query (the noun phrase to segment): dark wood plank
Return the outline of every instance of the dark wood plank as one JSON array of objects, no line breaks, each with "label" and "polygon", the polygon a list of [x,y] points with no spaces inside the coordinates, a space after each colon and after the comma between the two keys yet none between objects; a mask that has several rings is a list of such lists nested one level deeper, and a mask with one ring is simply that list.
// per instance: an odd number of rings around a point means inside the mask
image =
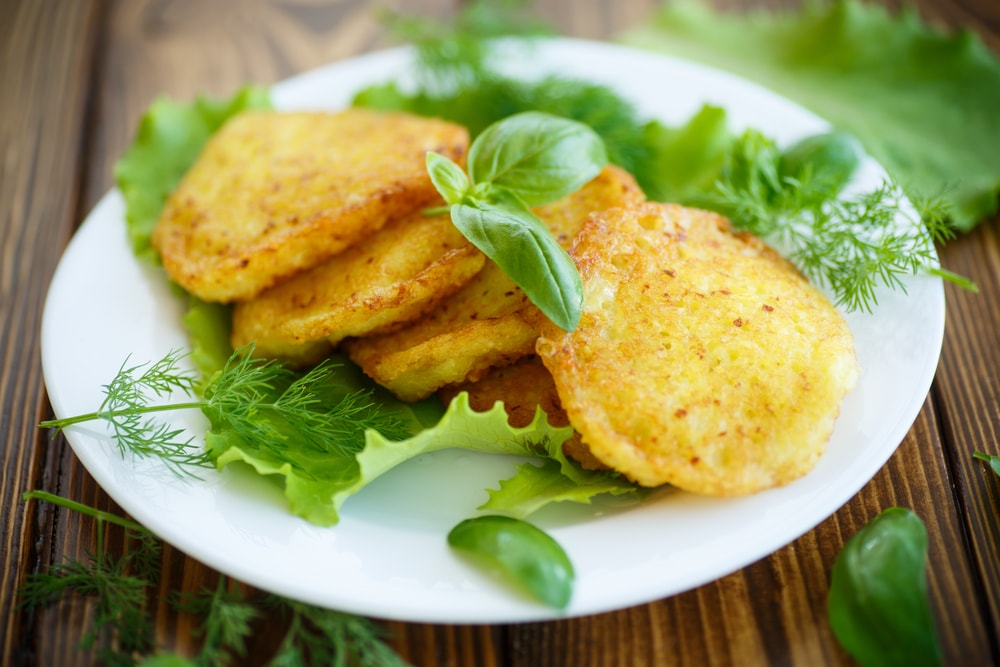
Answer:
[{"label": "dark wood plank", "polygon": [[0,608],[5,619],[0,634],[0,664],[16,664],[26,657],[24,640],[33,619],[16,614],[16,592],[26,573],[34,570],[45,547],[36,531],[36,509],[20,502],[23,491],[44,485],[44,462],[48,453],[44,436],[35,427],[46,404],[39,358],[40,317],[47,285],[64,245],[73,229],[78,203],[81,144],[87,109],[87,88],[101,3],[89,1],[66,3],[55,0],[0,3],[0,249],[0,410],[5,440],[2,450],[3,474],[0,478],[0,523],[3,541],[0,545]]},{"label": "dark wood plank", "polygon": [[955,478],[955,488],[964,511],[966,533],[953,543],[952,549],[963,547],[966,540],[973,552],[980,579],[977,599],[968,599],[967,604],[980,603],[983,618],[987,620],[995,654],[1000,656],[1000,547],[1000,480],[985,463],[972,458],[976,450],[1000,456],[1000,295],[1000,219],[979,226],[971,235],[950,244],[943,253],[944,266],[975,279],[981,291],[978,295],[952,288],[947,289],[947,323],[948,329],[937,374],[935,395],[940,416],[945,447]]}]

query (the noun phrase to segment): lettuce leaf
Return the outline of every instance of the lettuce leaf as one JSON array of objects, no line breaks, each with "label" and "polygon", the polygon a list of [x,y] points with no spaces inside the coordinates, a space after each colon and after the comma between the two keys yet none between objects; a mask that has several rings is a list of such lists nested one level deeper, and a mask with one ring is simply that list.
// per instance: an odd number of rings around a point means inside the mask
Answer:
[{"label": "lettuce leaf", "polygon": [[191,103],[179,102],[164,97],[155,100],[143,116],[132,143],[115,165],[114,179],[125,200],[127,231],[136,257],[155,263],[159,260],[150,243],[151,234],[167,197],[197,158],[209,137],[231,117],[243,110],[272,107],[267,88],[249,85],[230,97],[218,100],[201,96]]},{"label": "lettuce leaf", "polygon": [[606,495],[621,497],[636,502],[645,498],[652,491],[631,483],[619,474],[603,471],[586,470],[566,457],[560,445],[549,439],[546,443],[546,457],[536,462],[529,461],[518,466],[514,476],[500,482],[498,489],[488,489],[489,500],[477,509],[523,518],[549,504],[556,502],[572,502],[589,505],[596,496]]},{"label": "lettuce leaf", "polygon": [[[281,452],[243,440],[225,429],[213,428],[206,437],[209,450],[220,467],[239,461],[250,465],[260,475],[279,475],[284,479],[285,493],[293,513],[316,525],[332,525],[338,522],[340,509],[345,501],[386,472],[424,453],[453,448],[477,452],[537,457],[544,461],[541,469],[529,464],[498,492],[493,492],[487,508],[523,517],[551,502],[562,500],[585,502],[598,493],[626,494],[638,492],[638,488],[612,474],[586,471],[561,455],[561,444],[573,433],[570,427],[551,427],[540,409],[530,425],[520,428],[511,427],[501,404],[486,412],[476,412],[470,408],[467,394],[462,393],[453,400],[441,419],[434,425],[419,431],[407,439],[395,440],[371,428],[364,433],[364,448],[355,455],[332,456],[328,453],[319,454],[293,442],[286,443]],[[542,487],[548,491],[536,496],[530,495]]]},{"label": "lettuce leaf", "polygon": [[915,201],[943,197],[951,210],[953,225],[964,231],[996,212],[1000,185],[1000,117],[1000,62],[975,35],[965,31],[950,36],[926,24],[910,9],[893,16],[883,7],[852,0],[807,3],[801,10],[782,12],[759,11],[742,14],[717,12],[700,3],[689,0],[667,3],[646,22],[618,37],[625,44],[661,51],[724,69],[753,80],[803,105],[859,139]]},{"label": "lettuce leaf", "polygon": [[735,136],[729,128],[726,110],[706,104],[682,126],[672,127],[659,122],[651,122],[643,129],[650,156],[650,174],[643,189],[651,200],[667,202],[684,202],[697,195],[712,191],[735,140]]}]

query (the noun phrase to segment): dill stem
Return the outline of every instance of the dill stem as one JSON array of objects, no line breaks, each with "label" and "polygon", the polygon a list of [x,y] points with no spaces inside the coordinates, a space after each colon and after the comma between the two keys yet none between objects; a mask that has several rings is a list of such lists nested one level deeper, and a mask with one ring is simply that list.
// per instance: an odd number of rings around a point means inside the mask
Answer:
[{"label": "dill stem", "polygon": [[30,499],[45,501],[58,506],[75,511],[87,516],[97,519],[99,525],[103,522],[108,522],[126,529],[145,534],[151,534],[148,529],[136,522],[108,512],[100,510],[46,491],[32,490],[24,493],[22,499],[26,501]]},{"label": "dill stem", "polygon": [[38,424],[39,428],[62,428],[84,422],[123,416],[128,416],[189,409],[198,409],[208,406],[208,401],[192,401],[179,403],[115,410],[101,410],[71,417],[43,421]]}]

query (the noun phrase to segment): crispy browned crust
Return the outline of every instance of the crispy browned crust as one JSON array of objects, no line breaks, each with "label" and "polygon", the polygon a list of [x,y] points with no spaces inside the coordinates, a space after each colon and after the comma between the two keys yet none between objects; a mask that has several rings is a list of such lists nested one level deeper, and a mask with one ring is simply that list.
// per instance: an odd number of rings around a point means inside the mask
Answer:
[{"label": "crispy browned crust", "polygon": [[309,362],[315,349],[335,345],[345,337],[390,331],[424,314],[471,279],[484,265],[485,257],[461,235],[447,215],[427,216],[418,211],[387,224],[383,229],[323,263],[273,287],[252,300],[236,304],[233,313],[232,342],[235,348],[255,340],[257,355],[297,361],[302,357]]},{"label": "crispy browned crust", "polygon": [[[483,269],[466,285],[417,322],[392,334],[345,341],[345,349],[369,376],[405,400],[417,400],[428,396],[444,385],[478,380],[493,367],[507,365],[533,352],[540,314],[523,293],[494,263],[487,261]],[[612,165],[576,193],[559,201],[537,208],[535,212],[549,227],[558,241],[566,248],[591,212],[643,200],[643,194],[630,174]]]},{"label": "crispy browned crust", "polygon": [[336,113],[245,112],[231,119],[209,140],[198,159],[167,201],[151,239],[171,279],[203,300],[225,302],[249,299],[287,277],[316,265],[381,228],[387,221],[408,213],[435,199],[437,194],[427,174],[425,160],[429,149],[463,162],[468,143],[467,131],[459,125],[404,114],[351,109]]},{"label": "crispy browned crust", "polygon": [[856,382],[857,370],[851,333],[839,312],[793,266],[755,236],[733,232],[728,221],[718,215],[672,205],[652,203],[612,210],[591,217],[576,239],[571,253],[580,268],[585,290],[584,313],[579,327],[570,334],[544,321],[536,350],[554,379],[564,409],[590,451],[605,464],[645,486],[668,484],[696,493],[716,495],[747,494],[792,481],[812,469],[824,450],[844,396]]}]

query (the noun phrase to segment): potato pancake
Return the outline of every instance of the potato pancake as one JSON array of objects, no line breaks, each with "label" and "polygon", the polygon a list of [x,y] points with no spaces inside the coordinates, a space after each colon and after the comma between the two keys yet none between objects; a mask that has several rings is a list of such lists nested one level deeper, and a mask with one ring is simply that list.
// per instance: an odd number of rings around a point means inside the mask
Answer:
[{"label": "potato pancake", "polygon": [[645,487],[669,484],[694,493],[726,496],[750,493],[789,482],[810,471],[822,454],[845,395],[854,386],[858,373],[851,332],[829,300],[773,249],[752,235],[734,232],[728,220],[715,214],[674,205],[646,203],[591,216],[570,250],[584,281],[584,310],[580,326],[570,334],[545,321],[535,349],[552,375],[568,418],[596,458]]},{"label": "potato pancake", "polygon": [[427,216],[419,211],[389,223],[378,232],[314,268],[296,275],[248,301],[237,303],[233,311],[232,345],[236,348],[255,340],[257,355],[303,363],[313,362],[345,337],[388,331],[422,315],[471,279],[484,266],[485,258],[453,225],[449,215]]},{"label": "potato pancake", "polygon": [[[528,426],[534,419],[537,408],[541,407],[546,413],[549,424],[558,427],[569,425],[568,417],[563,409],[551,375],[536,355],[529,355],[508,366],[494,368],[484,377],[477,381],[442,387],[438,392],[439,399],[446,405],[461,392],[468,392],[470,408],[478,412],[487,412],[499,401],[503,403],[510,425],[514,427]],[[606,469],[581,442],[579,434],[575,433],[562,446],[563,452],[576,460],[586,469]]]},{"label": "potato pancake", "polygon": [[[533,352],[541,314],[516,285],[490,260],[470,282],[424,317],[394,333],[345,341],[344,345],[350,356],[368,375],[404,400],[413,401],[428,397],[443,385],[478,380],[494,366],[507,365]],[[548,226],[559,243],[567,248],[589,213],[642,200],[643,194],[631,175],[617,167],[609,166],[576,193],[551,204],[533,210]]]},{"label": "potato pancake", "polygon": [[316,265],[378,230],[389,220],[410,213],[438,197],[426,171],[426,151],[434,150],[461,163],[468,148],[468,132],[459,125],[407,114],[351,109],[336,113],[249,111],[232,118],[209,140],[197,160],[168,199],[151,238],[170,279],[205,301],[227,302],[249,299],[287,277]]}]

